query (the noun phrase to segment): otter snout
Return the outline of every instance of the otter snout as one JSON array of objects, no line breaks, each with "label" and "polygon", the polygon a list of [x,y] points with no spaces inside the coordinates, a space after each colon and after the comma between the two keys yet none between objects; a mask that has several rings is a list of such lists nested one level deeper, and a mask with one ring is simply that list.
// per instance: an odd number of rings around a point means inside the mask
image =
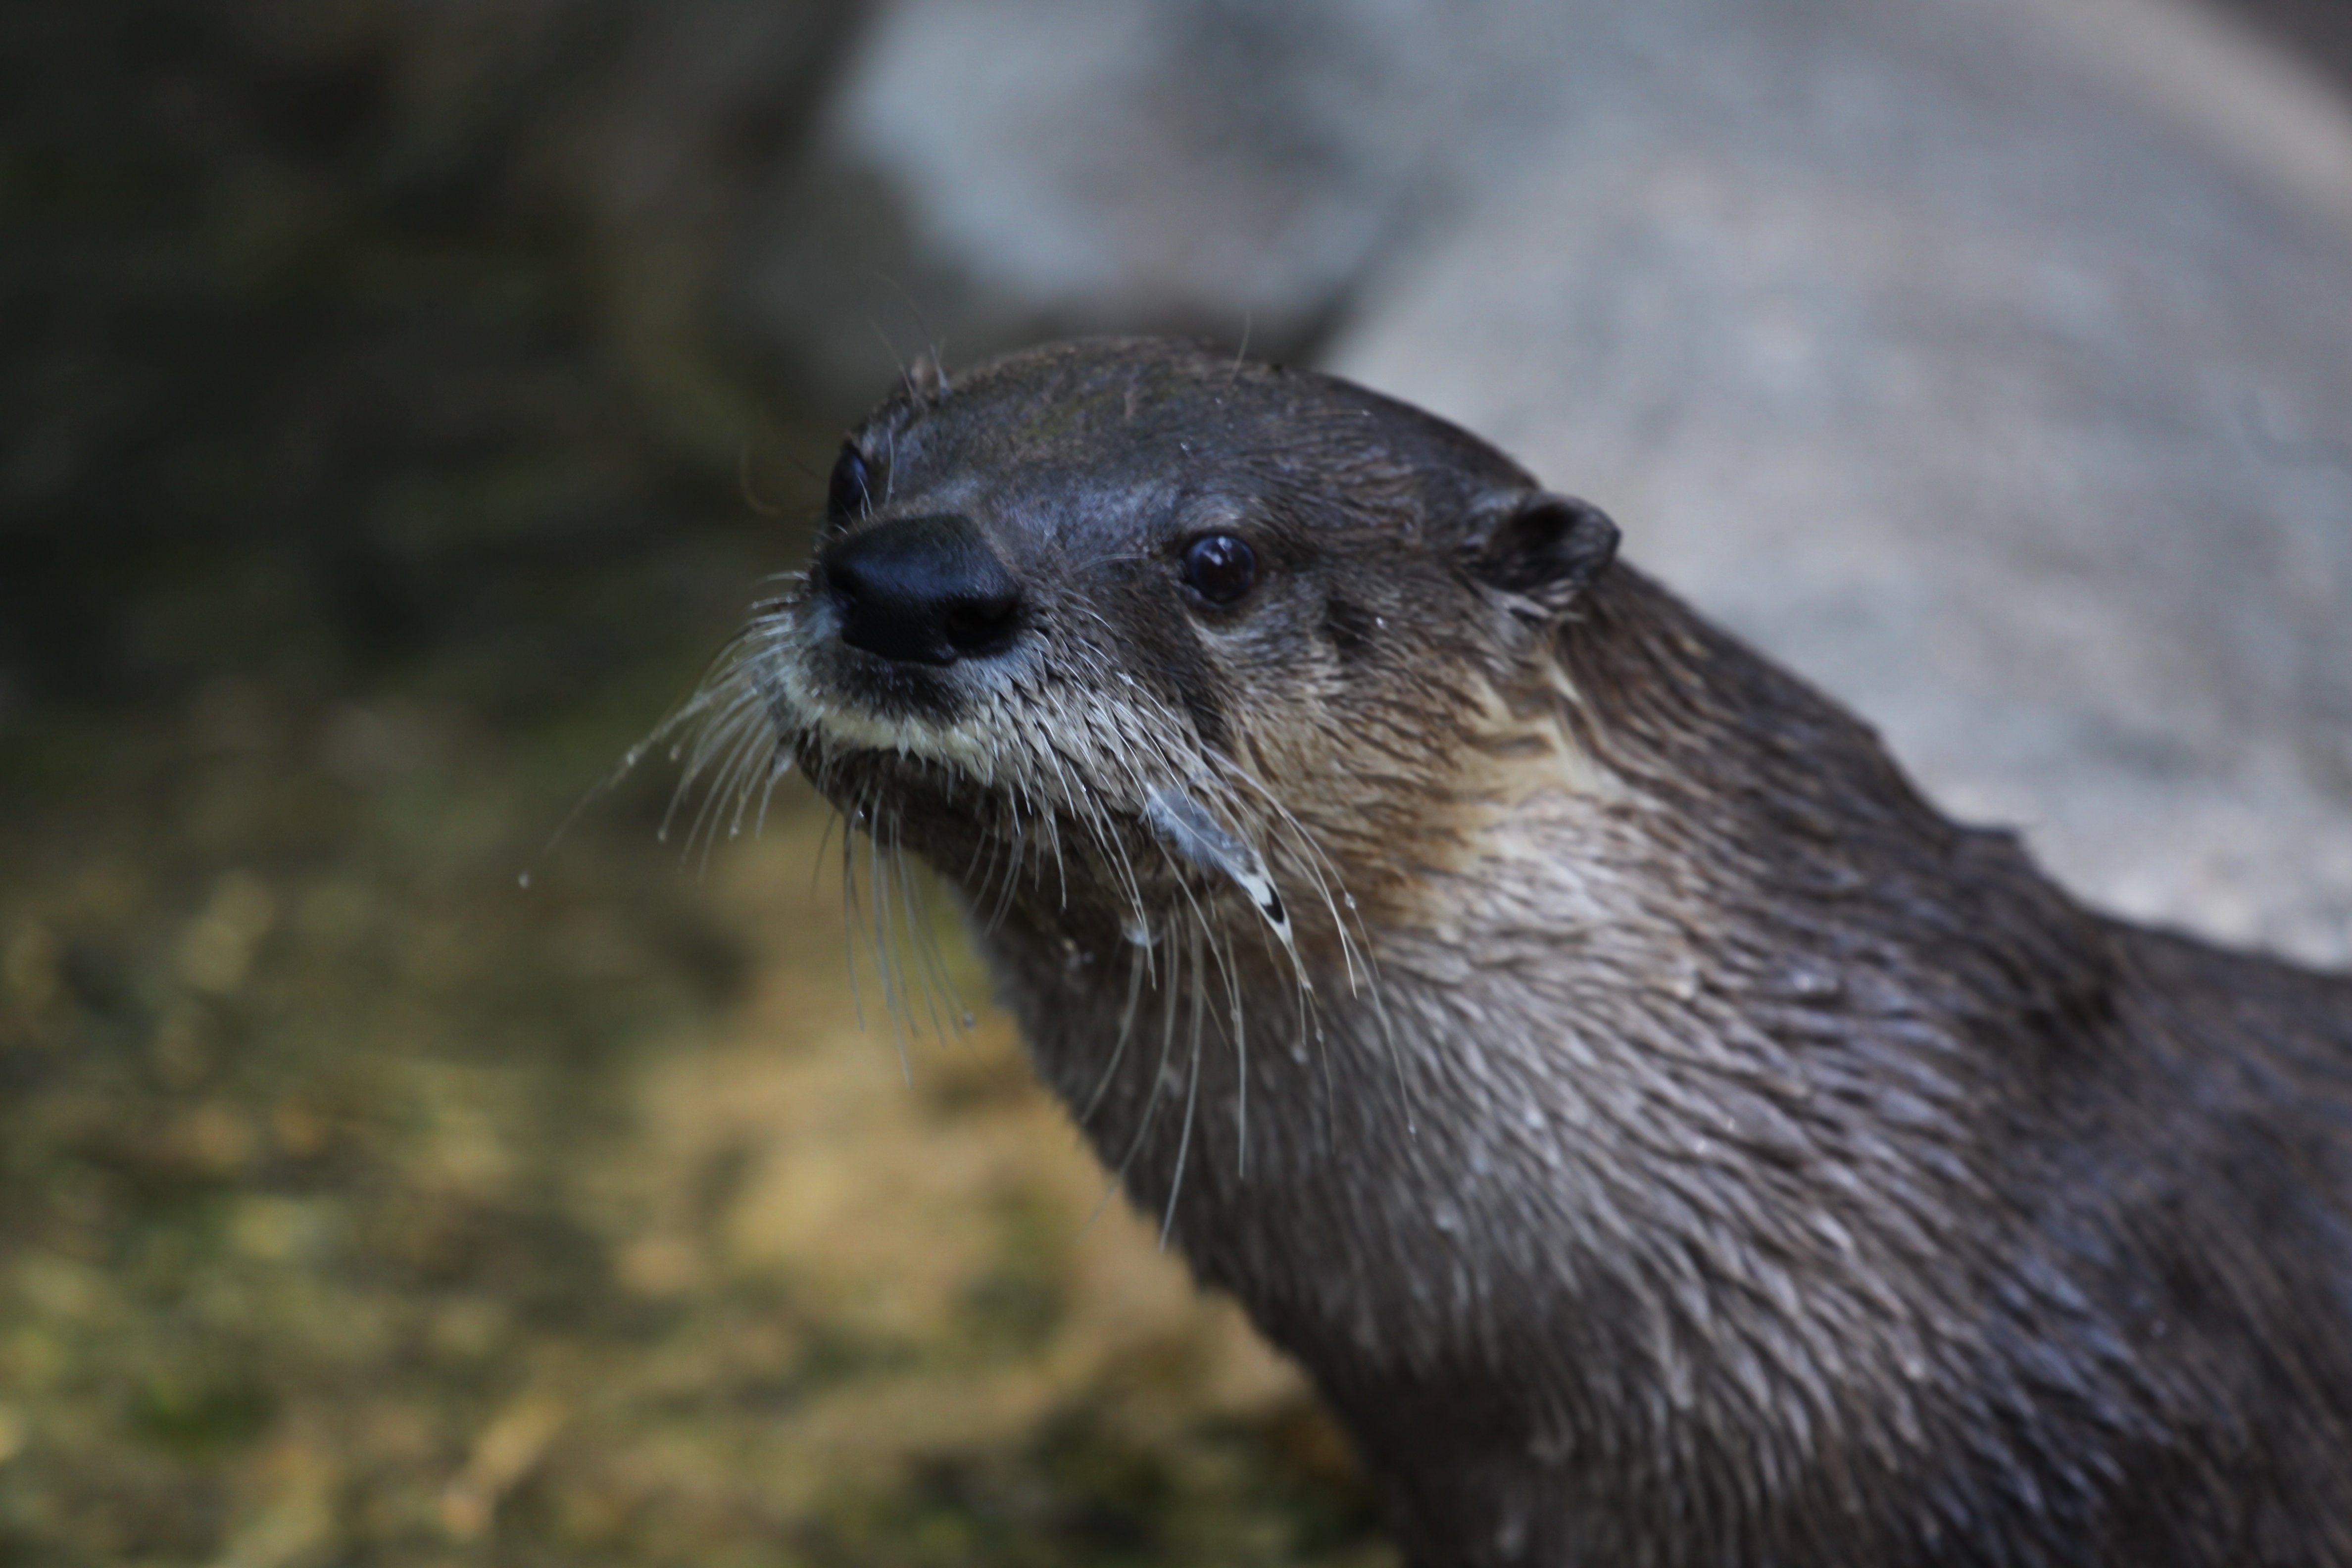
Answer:
[{"label": "otter snout", "polygon": [[942,666],[1005,650],[1017,632],[1021,599],[1019,584],[992,550],[976,524],[959,514],[893,519],[842,539],[824,549],[817,562],[821,590],[840,613],[840,639],[853,647],[890,660]]}]

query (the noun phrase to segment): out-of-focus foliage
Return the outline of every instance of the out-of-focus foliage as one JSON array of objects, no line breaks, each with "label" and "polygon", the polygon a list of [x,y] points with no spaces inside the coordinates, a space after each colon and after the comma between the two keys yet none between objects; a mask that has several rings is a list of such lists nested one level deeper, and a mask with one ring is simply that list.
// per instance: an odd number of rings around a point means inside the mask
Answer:
[{"label": "out-of-focus foliage", "polygon": [[1276,1563],[1381,1561],[1332,1433],[1230,1313],[1204,1310],[1147,1232],[1106,1195],[1104,1177],[1034,1084],[1001,1022],[908,1042],[908,1083],[884,1019],[860,1031],[821,812],[787,792],[761,837],[688,859],[652,836],[664,791],[648,780],[594,804],[551,852],[530,853],[647,706],[630,685],[521,721],[490,721],[453,693],[497,673],[462,647],[385,678],[362,700],[313,711],[259,685],[215,681],[184,712],[125,726],[47,718],[13,736],[5,784],[0,1146],[0,1551],[23,1563]]},{"label": "out-of-focus foliage", "polygon": [[[0,1563],[31,1564],[1354,1563],[1385,1561],[1336,1436],[1229,1313],[1207,1309],[1114,1199],[1089,1228],[1105,1182],[994,1021],[899,1059],[883,1019],[860,1032],[821,811],[788,787],[761,837],[687,857],[655,837],[671,781],[655,763],[572,813],[732,630],[762,575],[794,566],[830,441],[708,307],[697,179],[789,131],[793,104],[713,121],[705,67],[648,45],[651,15],[755,9],[515,3],[434,6],[32,5],[0,17]],[[597,153],[599,128],[635,114],[684,149],[652,171]],[[821,69],[836,6],[765,48]]]}]

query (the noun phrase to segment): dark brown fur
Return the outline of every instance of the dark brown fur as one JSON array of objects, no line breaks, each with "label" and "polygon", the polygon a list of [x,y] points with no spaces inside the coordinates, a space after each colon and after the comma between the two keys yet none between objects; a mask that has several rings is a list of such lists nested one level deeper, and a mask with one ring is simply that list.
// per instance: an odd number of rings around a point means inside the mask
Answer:
[{"label": "dark brown fur", "polygon": [[[1139,1205],[1312,1376],[1356,1437],[1419,1563],[2352,1564],[2352,983],[2099,918],[2042,877],[2011,837],[1952,825],[1917,796],[1864,725],[1609,556],[1615,531],[1455,428],[1348,384],[1146,341],[1059,345],[905,391],[856,433],[871,496],[832,525],[812,583],[763,615],[709,696],[723,739],[760,719],[867,831],[929,858],[970,901],[978,941],[1038,1063]],[[896,517],[966,518],[1020,585],[1009,647],[940,666],[897,663],[844,644],[830,552]],[[1196,801],[1264,860],[1288,931],[1150,816],[1170,793]],[[1265,573],[1249,600],[1220,610],[1182,586],[1180,552],[1204,530],[1249,539]]]}]

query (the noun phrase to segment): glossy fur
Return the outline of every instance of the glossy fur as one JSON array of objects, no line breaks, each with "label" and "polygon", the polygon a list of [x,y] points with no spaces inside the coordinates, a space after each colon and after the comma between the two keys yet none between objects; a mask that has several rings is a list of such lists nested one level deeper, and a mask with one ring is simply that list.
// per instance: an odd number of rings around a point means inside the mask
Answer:
[{"label": "glossy fur", "polygon": [[[2011,837],[1953,826],[1917,796],[1864,725],[1610,557],[1615,531],[1459,430],[1349,384],[1149,341],[1068,343],[910,384],[855,436],[872,489],[828,541],[913,515],[970,519],[1021,586],[1009,647],[940,667],[905,665],[845,646],[823,573],[762,614],[707,696],[720,758],[756,719],[881,846],[923,855],[956,886],[1036,1063],[1142,1209],[1310,1373],[1357,1440],[1419,1564],[2352,1564],[2352,983],[2096,917],[2043,878]],[[1205,856],[1151,826],[1153,795],[1195,806],[1261,858],[1285,907],[1277,921]],[[1182,548],[1205,531],[1234,531],[1257,552],[1259,585],[1229,609],[1202,604],[1181,582]]]}]

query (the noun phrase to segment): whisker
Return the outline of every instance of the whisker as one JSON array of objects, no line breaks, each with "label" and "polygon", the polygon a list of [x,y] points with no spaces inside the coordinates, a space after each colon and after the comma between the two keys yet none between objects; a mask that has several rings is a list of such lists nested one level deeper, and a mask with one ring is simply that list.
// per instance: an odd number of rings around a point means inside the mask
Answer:
[{"label": "whisker", "polygon": [[1118,1032],[1108,1059],[1092,1091],[1076,1118],[1082,1128],[1090,1121],[1097,1106],[1116,1074],[1130,1037],[1147,969],[1148,947],[1132,947],[1130,951],[1129,979]]},{"label": "whisker", "polygon": [[900,905],[908,914],[908,931],[935,1037],[944,1044],[949,1033],[940,1016],[940,998],[945,995],[951,1017],[962,1027],[969,1016],[940,952],[929,902],[929,884],[898,839],[898,823],[894,820],[893,858],[900,879]]},{"label": "whisker", "polygon": [[855,830],[866,814],[865,796],[862,793],[856,809],[844,812],[845,826],[842,837],[842,900],[844,914],[844,936],[856,1023],[862,1031],[865,1026],[862,988],[859,982],[856,960],[856,938],[862,923],[859,918],[855,873]]},{"label": "whisker", "polygon": [[873,910],[873,959],[905,1081],[911,1088],[911,1066],[908,1047],[908,1010],[904,980],[896,962],[896,945],[891,937],[890,879],[885,875],[882,861],[884,832],[878,820],[869,820],[866,826],[868,879],[872,886]]},{"label": "whisker", "polygon": [[1173,1220],[1179,1200],[1194,1117],[1199,1082],[1204,1007],[1204,966],[1202,957],[1200,927],[1194,927],[1192,942],[1192,984],[1191,991],[1191,1058],[1181,1131],[1159,1240],[1164,1251],[1172,1232]]},{"label": "whisker", "polygon": [[[1146,1139],[1165,1084],[1168,1062],[1174,1040],[1178,989],[1171,953],[1171,967],[1169,983],[1162,987],[1162,1042],[1143,1111],[1103,1200],[1123,1184]],[[1097,1214],[1102,1206],[1098,1202]]]}]

